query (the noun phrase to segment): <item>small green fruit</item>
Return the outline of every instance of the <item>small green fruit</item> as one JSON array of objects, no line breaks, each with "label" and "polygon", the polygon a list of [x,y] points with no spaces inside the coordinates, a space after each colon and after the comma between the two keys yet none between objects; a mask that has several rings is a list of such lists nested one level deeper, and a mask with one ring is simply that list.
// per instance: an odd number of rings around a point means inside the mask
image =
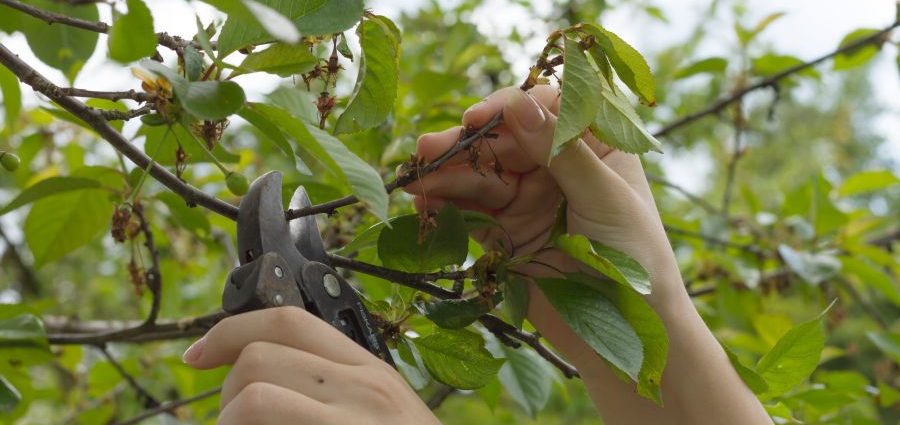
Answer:
[{"label": "small green fruit", "polygon": [[7,152],[0,152],[0,163],[4,169],[11,172],[17,170],[21,162],[19,157],[14,154]]},{"label": "small green fruit", "polygon": [[226,177],[226,184],[230,192],[237,196],[241,196],[245,194],[248,190],[249,186],[248,180],[242,174],[235,172],[229,172]]}]

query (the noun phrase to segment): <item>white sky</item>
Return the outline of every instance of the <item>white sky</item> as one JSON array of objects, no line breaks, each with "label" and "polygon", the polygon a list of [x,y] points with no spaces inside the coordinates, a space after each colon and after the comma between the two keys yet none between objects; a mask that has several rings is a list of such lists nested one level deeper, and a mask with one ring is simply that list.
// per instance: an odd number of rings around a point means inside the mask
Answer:
[{"label": "white sky", "polygon": [[[774,23],[759,37],[764,44],[774,46],[779,53],[794,55],[803,59],[811,59],[834,49],[845,34],[860,27],[880,28],[890,23],[894,16],[895,4],[893,0],[796,0],[789,2],[746,0],[750,14],[743,23],[749,25],[774,12],[788,12],[785,16]],[[685,38],[707,7],[710,0],[668,0],[655,2],[669,18],[670,24],[664,25],[633,8],[621,7],[605,15],[604,26],[618,34],[652,59],[654,52]],[[879,54],[871,70],[871,78],[877,85],[876,97],[885,109],[876,119],[877,131],[889,140],[882,154],[895,159],[895,170],[900,162],[900,80],[894,59],[898,53],[895,45],[886,45],[886,51]],[[195,12],[207,23],[215,15],[214,8],[197,1],[189,3],[183,0],[152,0],[151,4],[155,19],[156,30],[189,37],[196,32],[194,18]],[[112,90],[138,88],[138,83],[126,69],[106,61],[105,36],[101,36],[97,51],[81,72],[74,85],[82,88]],[[486,0],[483,10],[471,18],[485,34],[505,35],[514,27],[524,30],[544,25],[528,11],[518,6],[510,6],[506,0]],[[721,37],[708,37],[701,47],[702,56],[725,54],[736,44],[730,10],[721,6],[719,17],[707,24],[711,32],[721,33]],[[677,158],[666,157],[664,163],[672,179],[697,191],[709,166],[698,166],[697,159],[703,155],[688,155]],[[0,36],[0,41],[59,85],[68,85],[61,73],[43,65],[30,53],[22,35]],[[543,45],[543,39],[535,39],[518,49],[505,52],[516,74],[524,75],[528,65]],[[413,10],[428,1],[424,0],[369,0],[366,5],[377,13],[396,18],[402,10]],[[252,99],[257,99],[280,81],[277,77],[259,74],[237,78]],[[545,15],[549,8],[549,3],[535,0],[534,5],[539,15]],[[37,104],[36,96],[28,94],[25,101],[31,105]],[[101,19],[110,22],[106,7],[101,7]],[[443,4],[453,4],[453,0],[438,0]],[[132,123],[125,131],[133,130],[136,124]]]}]

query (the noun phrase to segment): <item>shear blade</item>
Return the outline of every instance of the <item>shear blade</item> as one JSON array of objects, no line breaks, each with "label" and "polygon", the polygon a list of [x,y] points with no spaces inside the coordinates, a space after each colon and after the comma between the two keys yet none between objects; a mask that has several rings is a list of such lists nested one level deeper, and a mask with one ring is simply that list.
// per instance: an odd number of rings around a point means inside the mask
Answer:
[{"label": "shear blade", "polygon": [[290,229],[285,219],[282,201],[282,176],[280,172],[273,171],[261,176],[252,183],[248,192],[240,202],[238,217],[238,248],[240,255],[240,263],[244,264],[257,258],[268,252],[277,252],[289,261],[299,264],[305,262],[305,258],[297,251],[290,237]]},{"label": "shear blade", "polygon": [[[305,257],[310,260],[328,264],[328,260],[314,214],[291,220],[289,225],[290,229],[290,235],[297,250]],[[292,209],[300,209],[308,207],[312,205],[310,200],[304,187],[300,186],[296,190],[291,200],[289,207]]]}]

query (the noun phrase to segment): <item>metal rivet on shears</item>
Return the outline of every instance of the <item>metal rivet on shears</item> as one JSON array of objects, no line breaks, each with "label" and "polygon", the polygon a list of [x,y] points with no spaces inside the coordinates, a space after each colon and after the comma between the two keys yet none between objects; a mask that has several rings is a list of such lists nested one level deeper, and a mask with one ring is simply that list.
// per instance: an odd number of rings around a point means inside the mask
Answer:
[{"label": "metal rivet on shears", "polygon": [[326,292],[330,297],[336,298],[341,295],[341,288],[338,279],[334,276],[330,274],[325,274],[323,277],[323,284]]},{"label": "metal rivet on shears", "polygon": [[281,267],[277,266],[274,267],[274,272],[276,276],[276,277],[281,278],[284,276],[283,270]]},{"label": "metal rivet on shears", "polygon": [[282,305],[284,300],[282,295],[281,294],[277,294],[273,296],[273,304],[276,306],[280,306]]}]

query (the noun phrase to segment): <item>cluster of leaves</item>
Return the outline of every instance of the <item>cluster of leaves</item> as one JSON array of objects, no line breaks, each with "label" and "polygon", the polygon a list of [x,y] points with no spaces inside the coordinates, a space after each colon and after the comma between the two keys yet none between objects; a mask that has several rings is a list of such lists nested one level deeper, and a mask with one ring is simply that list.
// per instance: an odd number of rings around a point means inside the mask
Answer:
[{"label": "cluster of leaves", "polygon": [[[533,329],[525,319],[528,302],[524,279],[513,272],[514,265],[530,260],[477,246],[468,232],[496,225],[490,217],[447,207],[425,222],[412,212],[407,198],[389,195],[383,188],[390,169],[409,157],[416,134],[458,124],[460,111],[491,89],[466,78],[466,70],[507,84],[515,79],[496,47],[465,22],[448,23],[441,8],[402,18],[403,36],[391,19],[365,11],[360,0],[278,1],[208,0],[228,17],[223,25],[198,23],[195,36],[176,45],[173,58],[156,51],[160,38],[144,1],[130,0],[114,6],[107,42],[109,59],[122,63],[140,61],[135,69],[150,107],[132,137],[148,157],[211,194],[232,200],[246,190],[246,178],[273,169],[286,170],[286,192],[303,183],[316,204],[353,194],[366,209],[347,208],[330,217],[325,241],[339,254],[401,272],[419,274],[462,271],[463,279],[435,282],[461,296],[445,300],[390,283],[382,276],[354,275],[371,311],[385,322],[400,372],[425,396],[441,384],[474,391],[492,407],[503,393],[533,417],[549,403],[561,375],[545,357],[528,347],[513,348],[478,321],[492,311],[525,332]],[[35,418],[48,408],[85,424],[131,416],[147,406],[135,401],[116,366],[88,347],[55,346],[39,316],[53,332],[64,332],[53,316],[141,319],[154,307],[124,285],[128,261],[150,262],[147,250],[136,243],[124,254],[99,236],[110,230],[110,215],[139,204],[146,208],[161,257],[159,268],[165,283],[160,317],[178,319],[215,310],[224,273],[234,262],[229,249],[234,223],[186,204],[181,198],[150,181],[145,170],[121,165],[85,123],[53,104],[21,112],[21,90],[15,75],[0,67],[6,121],[3,131],[13,142],[0,153],[8,172],[0,181],[15,191],[0,213],[24,221],[22,232],[33,263],[20,259],[20,267],[50,282],[17,288],[24,303],[0,306],[0,340],[5,360],[0,366],[0,410]],[[826,326],[842,339],[834,317],[849,315],[849,289],[839,293],[828,283],[847,280],[847,288],[874,292],[878,307],[899,307],[897,255],[862,240],[886,224],[859,204],[875,192],[895,188],[899,179],[888,171],[858,173],[835,189],[822,177],[796,188],[775,206],[749,188],[742,190],[746,212],[735,226],[719,217],[704,221],[690,205],[678,204],[662,217],[666,223],[706,235],[732,228],[726,239],[735,244],[757,243],[764,252],[723,253],[698,241],[677,245],[687,277],[714,284],[715,294],[697,301],[746,384],[765,401],[773,419],[817,421],[840,414],[864,424],[876,417],[872,392],[884,408],[896,404],[898,334],[886,327],[866,335],[892,362],[893,371],[814,370],[820,363],[851,358],[853,350],[826,346]],[[641,296],[652,291],[647,271],[624,254],[595,241],[558,230],[550,242],[593,272],[535,281],[574,331],[643,395],[658,402],[668,343],[663,324]],[[622,151],[641,153],[660,148],[623,90],[647,105],[666,102],[665,84],[656,86],[645,59],[622,39],[596,24],[565,27],[552,33],[523,86],[548,83],[563,63],[559,122],[553,143],[556,154],[587,130]],[[73,80],[97,46],[98,34],[61,24],[50,25],[0,5],[0,31],[24,33],[37,58]],[[124,372],[137,376],[151,393],[183,397],[205,391],[221,381],[224,371],[195,372],[180,365],[178,342],[154,344],[148,351],[115,345]],[[662,68],[656,79],[667,82],[707,73],[724,80],[728,62],[723,57]],[[262,72],[293,80],[257,102],[249,102],[240,83]],[[28,2],[41,9],[96,22],[98,4],[71,6],[48,0]],[[767,53],[752,61],[753,74],[764,78],[797,64],[799,59]],[[836,69],[862,65],[878,50],[873,45],[837,58]],[[343,65],[359,67],[352,90],[337,97]],[[737,27],[738,40],[746,47],[777,15],[749,29]],[[125,112],[131,103],[91,98],[88,107]],[[216,410],[214,399],[194,405],[194,417],[201,421]],[[355,28],[359,52],[356,56],[346,33]],[[838,295],[841,300],[826,317],[821,308]],[[873,33],[850,33],[842,45]],[[85,395],[99,401],[89,406],[75,402]],[[227,127],[236,116],[248,125]],[[767,280],[766,275],[784,270],[779,279]],[[172,67],[152,59],[171,58]]]}]

